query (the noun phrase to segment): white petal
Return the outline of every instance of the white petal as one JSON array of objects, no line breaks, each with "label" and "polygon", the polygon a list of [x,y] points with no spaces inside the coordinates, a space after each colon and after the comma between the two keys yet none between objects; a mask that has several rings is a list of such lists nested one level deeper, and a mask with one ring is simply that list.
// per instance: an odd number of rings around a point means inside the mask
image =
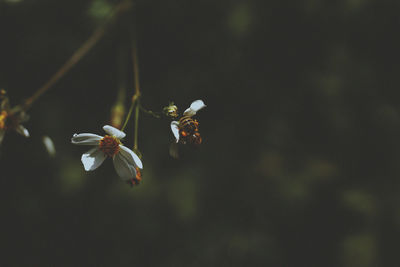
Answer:
[{"label": "white petal", "polygon": [[92,171],[99,167],[103,162],[105,160],[106,156],[103,152],[98,149],[98,147],[95,147],[82,155],[81,160],[83,164],[86,171]]},{"label": "white petal", "polygon": [[186,109],[183,115],[188,116],[194,116],[198,111],[206,106],[202,100],[195,100],[188,109]]},{"label": "white petal", "polygon": [[136,165],[138,168],[143,169],[143,165],[140,159],[133,151],[126,147],[122,145],[120,145],[120,153],[122,153],[124,157],[124,158],[128,159],[129,163]]},{"label": "white petal", "polygon": [[122,153],[118,153],[113,157],[113,161],[115,169],[118,175],[124,180],[129,180],[135,177],[136,177],[136,170],[134,165],[130,164],[126,158],[124,157]]},{"label": "white petal", "polygon": [[24,137],[28,137],[26,138],[30,137],[28,130],[24,127],[22,125],[18,125],[16,129],[16,132],[24,136]]},{"label": "white petal", "polygon": [[103,130],[107,133],[112,136],[114,136],[119,139],[121,139],[125,137],[126,135],[125,133],[121,131],[114,127],[108,125],[104,125],[106,126],[103,126]]},{"label": "white petal", "polygon": [[176,143],[180,142],[179,141],[179,122],[177,121],[172,121],[170,125],[171,127],[172,132],[176,140]]},{"label": "white petal", "polygon": [[196,111],[196,112],[205,107],[206,107],[206,106],[202,100],[197,100],[193,102],[192,103],[190,107],[192,110]]},{"label": "white petal", "polygon": [[87,133],[82,133],[80,134],[74,134],[71,140],[71,141],[73,144],[82,145],[97,145],[99,144],[99,140],[100,140],[104,137],[95,134]]},{"label": "white petal", "polygon": [[55,147],[53,142],[51,138],[48,136],[43,136],[42,139],[42,141],[49,155],[49,156],[54,157],[56,153]]}]

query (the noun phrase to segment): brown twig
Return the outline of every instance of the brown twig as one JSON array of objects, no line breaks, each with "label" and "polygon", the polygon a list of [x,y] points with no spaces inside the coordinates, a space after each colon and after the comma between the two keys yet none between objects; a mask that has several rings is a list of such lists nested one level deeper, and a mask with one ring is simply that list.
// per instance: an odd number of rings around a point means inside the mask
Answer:
[{"label": "brown twig", "polygon": [[108,18],[105,23],[97,28],[92,34],[73,54],[49,80],[41,87],[29,98],[25,101],[24,105],[24,109],[28,110],[37,99],[48,90],[61,78],[77,63],[84,57],[98,41],[102,38],[106,31],[109,26],[114,22],[116,17],[117,17],[125,11],[131,8],[132,4],[130,1],[123,1],[117,5],[110,14]]}]

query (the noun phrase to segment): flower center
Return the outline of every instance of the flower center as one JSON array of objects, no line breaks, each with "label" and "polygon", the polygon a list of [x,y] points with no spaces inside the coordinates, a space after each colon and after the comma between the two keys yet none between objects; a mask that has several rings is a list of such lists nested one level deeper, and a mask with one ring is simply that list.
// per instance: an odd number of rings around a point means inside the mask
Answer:
[{"label": "flower center", "polygon": [[99,147],[101,151],[105,154],[110,157],[112,157],[118,153],[120,149],[119,145],[122,143],[115,137],[107,135],[105,135],[99,142]]}]

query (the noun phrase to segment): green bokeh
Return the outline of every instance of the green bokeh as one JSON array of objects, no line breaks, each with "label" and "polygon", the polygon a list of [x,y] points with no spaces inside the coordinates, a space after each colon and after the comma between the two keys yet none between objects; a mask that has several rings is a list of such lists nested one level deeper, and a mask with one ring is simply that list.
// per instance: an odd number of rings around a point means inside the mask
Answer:
[{"label": "green bokeh", "polygon": [[[0,149],[0,178],[2,225],[0,266],[331,266],[400,266],[397,247],[400,227],[400,167],[400,85],[397,53],[400,43],[398,36],[400,3],[387,0],[296,1],[226,0],[186,1],[136,0],[132,11],[117,19],[98,43],[29,110],[30,120],[24,124],[32,134],[29,140],[12,133],[7,134]],[[107,17],[118,1],[106,0],[0,0],[0,88],[6,89],[13,104],[21,103],[45,83]],[[144,164],[142,184],[132,188],[119,179],[109,158],[94,172],[85,172],[80,161],[81,154],[90,148],[70,144],[73,133],[88,132],[103,135],[102,126],[110,121],[110,112],[117,98],[119,88],[126,88],[127,97],[124,104],[128,105],[133,91],[133,77],[130,50],[130,35],[133,23],[136,30],[143,106],[157,112],[173,100],[181,114],[195,99],[203,99],[208,106],[196,115],[204,143],[198,147],[180,147],[180,160],[172,159],[167,152],[173,139],[169,119],[156,119],[145,113],[140,114],[139,145]],[[41,141],[44,135],[50,136],[56,146],[57,156],[49,157]],[[126,128],[125,145],[132,147],[134,129],[132,120]]]}]

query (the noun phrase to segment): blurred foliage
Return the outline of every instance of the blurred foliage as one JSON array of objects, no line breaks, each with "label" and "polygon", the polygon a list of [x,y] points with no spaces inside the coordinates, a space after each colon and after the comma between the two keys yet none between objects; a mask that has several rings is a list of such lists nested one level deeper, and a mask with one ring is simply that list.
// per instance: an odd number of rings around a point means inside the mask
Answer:
[{"label": "blurred foliage", "polygon": [[108,17],[107,16],[111,13],[112,9],[112,5],[106,0],[98,0],[92,2],[91,5],[88,10],[88,15],[99,22],[100,22]]},{"label": "blurred foliage", "polygon": [[[2,230],[1,244],[3,255],[0,261],[3,266],[360,266],[399,266],[397,246],[400,231],[400,151],[400,85],[397,55],[400,2],[385,0],[294,1],[228,0],[184,1],[136,0],[132,11],[119,18],[99,43],[64,77],[29,110],[31,119],[25,125],[31,133],[29,140],[11,133],[6,136],[0,150]],[[20,103],[41,87],[105,19],[117,0],[0,0],[0,87],[7,90],[13,105]],[[196,115],[204,142],[199,148],[183,147],[179,161],[169,157],[168,148],[173,139],[168,120],[141,113],[138,144],[144,160],[143,183],[133,189],[119,180],[109,159],[97,170],[86,174],[79,159],[86,148],[70,145],[70,138],[76,131],[103,134],[101,127],[110,121],[110,111],[116,100],[124,71],[132,69],[129,55],[121,72],[121,55],[129,54],[129,30],[134,23],[137,33],[143,107],[159,112],[172,100],[182,112],[194,99],[203,99],[208,106]],[[52,138],[56,148],[56,157],[50,158],[41,141],[43,134]],[[132,72],[126,71],[127,99],[133,94]],[[127,128],[126,146],[133,146],[133,121]]]}]

